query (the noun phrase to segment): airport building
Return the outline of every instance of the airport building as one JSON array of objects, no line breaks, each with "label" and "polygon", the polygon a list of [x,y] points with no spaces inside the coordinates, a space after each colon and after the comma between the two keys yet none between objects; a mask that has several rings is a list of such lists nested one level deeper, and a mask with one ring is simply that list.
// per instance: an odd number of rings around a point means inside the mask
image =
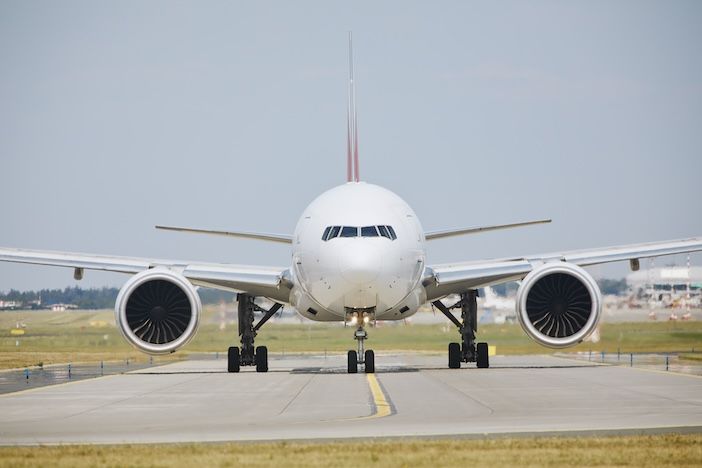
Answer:
[{"label": "airport building", "polygon": [[17,301],[4,301],[0,300],[0,310],[12,310],[17,309],[21,307],[22,303],[21,303]]},{"label": "airport building", "polygon": [[672,266],[641,270],[629,274],[626,279],[632,297],[636,300],[643,302],[656,302],[663,306],[688,305],[700,305],[702,297],[702,267]]}]

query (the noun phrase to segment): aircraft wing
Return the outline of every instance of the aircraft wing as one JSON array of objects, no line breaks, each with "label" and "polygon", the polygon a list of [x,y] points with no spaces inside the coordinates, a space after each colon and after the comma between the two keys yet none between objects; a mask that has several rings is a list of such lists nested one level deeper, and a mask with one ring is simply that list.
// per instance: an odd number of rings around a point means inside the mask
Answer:
[{"label": "aircraft wing", "polygon": [[212,230],[191,228],[156,225],[156,229],[180,232],[214,235],[244,238],[291,244],[293,239],[291,235],[265,233],[260,233],[237,231],[230,231]]},{"label": "aircraft wing", "polygon": [[491,231],[508,229],[539,224],[551,223],[552,219],[543,219],[539,220],[505,224],[500,225],[482,226],[456,229],[452,229],[440,231],[432,231],[424,233],[426,241],[460,235],[480,233]]},{"label": "aircraft wing", "polygon": [[132,274],[156,267],[165,267],[181,273],[195,285],[248,293],[271,298],[283,302],[288,302],[289,290],[288,269],[279,267],[265,267],[212,263],[194,262],[91,254],[7,248],[0,247],[0,261],[66,267],[87,270],[98,270]]},{"label": "aircraft wing", "polygon": [[430,266],[426,268],[423,283],[427,292],[427,300],[433,300],[451,294],[510,281],[522,280],[534,267],[543,263],[561,261],[583,266],[635,259],[702,251],[702,237],[687,239],[655,242],[555,253],[531,255],[516,258],[476,261]]}]

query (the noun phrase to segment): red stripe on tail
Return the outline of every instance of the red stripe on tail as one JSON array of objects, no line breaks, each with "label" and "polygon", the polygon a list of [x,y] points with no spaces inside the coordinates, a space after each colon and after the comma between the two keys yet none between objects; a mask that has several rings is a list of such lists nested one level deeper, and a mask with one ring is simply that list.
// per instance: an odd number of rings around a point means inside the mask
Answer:
[{"label": "red stripe on tail", "polygon": [[354,180],[352,164],[352,151],[351,128],[351,124],[349,112],[347,112],[347,182],[350,182]]},{"label": "red stripe on tail", "polygon": [[356,182],[360,182],[359,163],[358,142],[358,138],[357,119],[355,111],[355,105],[354,107],[354,162],[355,176],[354,178]]},{"label": "red stripe on tail", "polygon": [[358,142],[357,122],[355,94],[353,56],[352,33],[349,31],[349,86],[348,97],[347,120],[347,182],[360,182],[359,165]]}]

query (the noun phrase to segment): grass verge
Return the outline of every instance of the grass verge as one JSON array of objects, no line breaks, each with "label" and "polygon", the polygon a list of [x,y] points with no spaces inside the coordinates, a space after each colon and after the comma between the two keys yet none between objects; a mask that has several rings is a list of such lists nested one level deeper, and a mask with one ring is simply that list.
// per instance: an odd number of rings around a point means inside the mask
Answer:
[{"label": "grass verge", "polygon": [[[127,344],[116,327],[112,311],[49,312],[45,311],[23,311],[19,312],[0,312],[0,368],[10,368],[80,361],[93,362],[112,360],[145,360],[149,358]],[[599,343],[585,342],[568,350],[614,353],[659,352],[689,352],[702,349],[702,322],[665,322],[605,323],[601,325]],[[268,323],[259,332],[256,344],[265,344],[271,353],[310,352],[343,352],[355,346],[352,336],[353,330],[337,323],[323,324],[309,322],[300,324],[284,324]],[[448,343],[459,339],[456,328],[446,320],[445,324],[417,325],[401,322],[382,322],[377,328],[370,328],[368,345],[378,351],[415,351],[445,352]],[[517,324],[494,325],[480,325],[478,339],[496,346],[498,354],[544,354],[552,351],[533,342]],[[189,352],[223,352],[238,339],[236,327],[229,325],[221,330],[216,310],[206,308],[200,329],[193,341],[175,356],[182,357]],[[25,335],[13,337],[9,332],[18,322],[25,324]]]},{"label": "grass verge", "polygon": [[323,466],[352,467],[364,466],[389,467],[486,466],[497,467],[528,466],[560,467],[565,466],[618,466],[693,467],[702,464],[702,434],[679,435],[662,435],[597,437],[564,437],[473,440],[452,439],[430,440],[317,443],[294,442],[149,445],[16,447],[0,448],[0,466],[26,467],[31,466],[81,467],[90,466],[150,467],[191,466],[233,467],[238,466],[282,466],[305,467]]},{"label": "grass verge", "polygon": [[682,360],[698,361],[702,361],[702,353],[682,353],[677,357]]}]

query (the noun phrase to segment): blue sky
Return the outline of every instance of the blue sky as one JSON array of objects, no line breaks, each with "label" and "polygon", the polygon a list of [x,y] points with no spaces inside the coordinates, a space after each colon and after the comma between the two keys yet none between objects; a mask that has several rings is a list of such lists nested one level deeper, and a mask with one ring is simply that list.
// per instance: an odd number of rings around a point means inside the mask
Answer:
[{"label": "blue sky", "polygon": [[[155,231],[154,224],[290,233],[304,207],[320,192],[345,181],[346,33],[354,30],[362,179],[394,190],[413,207],[427,230],[553,217],[552,225],[430,242],[429,263],[497,257],[702,235],[699,201],[702,194],[702,6],[701,2],[520,2],[83,2],[1,1],[0,6],[0,245],[32,248],[268,265],[288,265],[290,250],[280,245]],[[75,283],[68,270],[0,264],[0,290],[67,286]],[[87,272],[83,286],[120,285],[126,278],[119,275]],[[594,268],[595,275],[620,276],[627,272],[624,266]]]}]

